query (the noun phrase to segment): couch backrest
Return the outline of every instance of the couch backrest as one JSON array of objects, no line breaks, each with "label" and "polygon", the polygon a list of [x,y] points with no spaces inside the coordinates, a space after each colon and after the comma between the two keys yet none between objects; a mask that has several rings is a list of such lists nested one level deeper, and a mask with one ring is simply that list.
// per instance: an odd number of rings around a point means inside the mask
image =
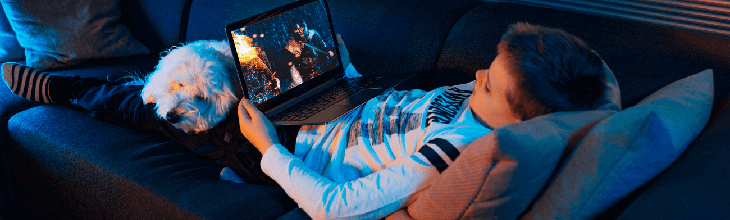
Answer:
[{"label": "couch backrest", "polygon": [[121,5],[123,17],[123,21],[132,32],[135,38],[139,40],[154,52],[159,52],[167,49],[181,42],[180,38],[181,24],[187,19],[186,4],[193,0],[157,0],[153,1],[137,0],[122,0]]},{"label": "couch backrest", "polygon": [[225,29],[226,25],[258,14],[275,8],[294,1],[294,0],[247,1],[209,0],[211,1],[201,0],[194,0],[190,6],[190,11],[184,41],[189,42],[200,40],[222,40],[226,38]]},{"label": "couch backrest", "polygon": [[[477,0],[451,2],[443,1],[364,1],[330,0],[329,4],[336,32],[341,34],[351,52],[352,61],[363,75],[402,74],[417,74],[405,88],[431,89],[440,86],[467,82],[474,79],[475,70],[488,67],[495,56],[496,46],[501,35],[512,22],[521,21],[563,29],[583,39],[598,52],[614,72],[621,87],[623,106],[631,106],[650,93],[674,81],[709,68],[715,69],[716,81],[730,80],[730,44],[729,38],[670,28],[633,21],[589,15],[581,13],[501,2],[485,2]],[[254,3],[238,1],[167,0],[159,1],[125,0],[122,4],[124,21],[138,39],[155,52],[159,52],[183,42],[207,39],[225,39],[224,28],[226,24],[246,18],[288,3],[295,0],[280,0]],[[728,86],[716,86],[716,96],[723,97],[730,90]]]},{"label": "couch backrest", "polygon": [[[460,1],[453,2],[437,0],[373,1],[329,0],[328,4],[332,15],[335,32],[342,36],[350,53],[352,62],[361,74],[368,75],[405,74],[410,73],[426,75],[434,69],[442,44],[452,26],[464,13],[483,2],[478,0]],[[288,3],[293,0],[279,0],[252,4],[240,1],[199,1],[192,1],[185,40],[189,42],[204,39],[225,39],[224,25],[243,19]],[[414,77],[407,88],[421,87],[427,84],[424,77]]]},{"label": "couch backrest", "polygon": [[[676,29],[627,20],[590,15],[581,13],[544,8],[511,3],[486,3],[466,14],[454,25],[445,42],[434,74],[433,87],[473,81],[475,70],[487,68],[496,55],[496,45],[509,24],[519,21],[551,27],[560,28],[579,37],[600,54],[616,76],[621,92],[621,99],[624,107],[632,106],[649,94],[673,82],[706,69],[714,69],[715,82],[730,82],[730,46],[730,38]],[[715,97],[724,97],[729,89],[726,83],[716,83]]]},{"label": "couch backrest", "polygon": [[372,1],[331,0],[330,6],[336,31],[341,34],[350,52],[352,62],[363,75],[412,74],[416,76],[401,89],[414,88],[422,88],[431,83],[426,76],[432,72],[436,65],[442,45],[454,23],[458,21],[462,15],[484,2],[477,0],[451,1],[432,0]]}]

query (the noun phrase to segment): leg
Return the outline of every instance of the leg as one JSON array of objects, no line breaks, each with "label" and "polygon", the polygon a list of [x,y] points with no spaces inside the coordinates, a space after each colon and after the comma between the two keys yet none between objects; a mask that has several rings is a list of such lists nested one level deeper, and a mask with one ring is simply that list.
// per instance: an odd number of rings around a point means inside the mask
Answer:
[{"label": "leg", "polygon": [[[240,146],[242,151],[236,152],[236,157],[240,163],[230,165],[237,166],[244,166],[240,168],[229,167],[235,172],[237,176],[249,183],[271,185],[278,185],[262,171],[260,164],[262,156],[258,150],[249,142],[244,138],[244,142]],[[286,147],[289,151],[293,153],[296,140],[296,137],[301,126],[276,126],[278,137],[282,145]]]},{"label": "leg", "polygon": [[50,94],[48,86],[52,81],[56,81],[59,77],[42,73],[33,68],[20,65],[13,63],[4,63],[2,66],[3,78],[4,82],[12,92],[26,99],[44,103],[56,103],[58,102],[50,98]]},{"label": "leg", "polygon": [[81,78],[77,76],[71,77],[58,76],[37,70],[33,68],[13,63],[4,63],[2,67],[3,80],[13,93],[29,100],[45,103],[69,104],[84,109],[93,117],[114,123],[144,129],[156,129],[160,126],[168,126],[163,121],[157,120],[154,114],[154,106],[144,104],[139,96],[142,86],[126,86],[93,78]]},{"label": "leg", "polygon": [[[140,94],[143,86],[133,85],[123,85],[93,78],[68,77],[56,76],[24,66],[10,63],[2,65],[3,78],[10,89],[20,96],[30,100],[46,103],[67,104],[81,108],[89,113],[92,117],[109,122],[139,129],[162,132],[166,136],[197,154],[210,160],[222,167],[229,167],[247,182],[257,184],[276,185],[276,183],[261,171],[260,165],[261,155],[241,134],[236,113],[229,114],[228,118],[221,122],[212,129],[196,133],[187,133],[174,127],[169,122],[156,116],[153,104],[144,104]],[[281,127],[280,136],[282,143],[293,151],[293,144],[299,127]]]},{"label": "leg", "polygon": [[[241,133],[238,121],[237,114],[233,113],[226,119],[212,129],[196,134],[198,138],[190,138],[190,140],[181,144],[200,155],[212,159],[221,167],[228,167],[236,173],[236,175],[244,179],[247,183],[278,186],[275,181],[263,172],[260,166],[262,155]],[[301,126],[277,126],[276,128],[280,141],[290,152],[294,152],[294,147],[298,131]],[[184,140],[188,134],[179,133],[177,139]]]}]

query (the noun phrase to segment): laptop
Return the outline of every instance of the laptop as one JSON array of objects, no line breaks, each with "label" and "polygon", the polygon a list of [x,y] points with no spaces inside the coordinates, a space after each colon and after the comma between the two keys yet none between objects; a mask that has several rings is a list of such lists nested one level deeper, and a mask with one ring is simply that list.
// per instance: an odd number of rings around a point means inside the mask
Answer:
[{"label": "laptop", "polygon": [[244,95],[276,125],[298,125],[327,124],[392,88],[407,79],[411,75],[368,76],[364,77],[347,77],[341,59],[329,11],[326,0],[300,0],[240,21],[226,25],[226,34],[234,57],[239,78]]}]

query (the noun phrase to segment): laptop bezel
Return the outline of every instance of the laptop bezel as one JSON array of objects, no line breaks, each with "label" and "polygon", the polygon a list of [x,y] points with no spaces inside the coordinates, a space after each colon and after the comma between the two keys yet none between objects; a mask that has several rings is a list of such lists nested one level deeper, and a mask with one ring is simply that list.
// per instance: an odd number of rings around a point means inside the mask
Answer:
[{"label": "laptop bezel", "polygon": [[232,32],[241,28],[273,17],[311,3],[322,1],[324,6],[328,23],[332,37],[335,41],[334,45],[335,55],[338,65],[334,68],[319,75],[295,87],[256,105],[260,110],[265,112],[270,109],[261,109],[261,106],[269,106],[273,108],[298,97],[302,94],[310,92],[314,88],[326,83],[331,80],[336,80],[344,76],[344,69],[339,50],[339,46],[336,39],[336,34],[327,1],[325,0],[299,0],[256,15],[230,24],[226,25],[226,36],[235,61],[236,69],[242,91],[245,98],[250,99],[250,96],[239,60],[234,41]]}]

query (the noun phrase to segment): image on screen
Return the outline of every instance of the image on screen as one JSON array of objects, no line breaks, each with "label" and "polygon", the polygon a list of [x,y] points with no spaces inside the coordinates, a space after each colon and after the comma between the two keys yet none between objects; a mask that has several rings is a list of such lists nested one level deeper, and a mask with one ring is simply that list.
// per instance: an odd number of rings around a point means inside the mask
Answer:
[{"label": "image on screen", "polygon": [[242,73],[250,99],[255,104],[259,104],[279,94],[297,86],[323,73],[336,67],[339,63],[335,52],[334,39],[331,33],[324,3],[318,1],[294,9],[236,30],[231,31],[232,36]]}]

